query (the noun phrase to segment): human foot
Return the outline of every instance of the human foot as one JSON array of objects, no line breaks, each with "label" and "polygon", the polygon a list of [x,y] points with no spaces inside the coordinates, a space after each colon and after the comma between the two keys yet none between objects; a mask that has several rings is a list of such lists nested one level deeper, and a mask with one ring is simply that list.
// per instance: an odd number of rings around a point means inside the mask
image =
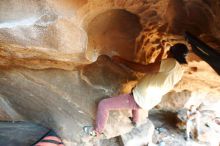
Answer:
[{"label": "human foot", "polygon": [[98,135],[96,131],[95,131],[93,126],[85,126],[84,125],[83,130],[87,135],[94,137],[98,137],[96,136]]},{"label": "human foot", "polygon": [[130,119],[133,126],[136,127],[137,127],[137,121],[136,123],[133,119],[133,117],[129,117],[129,119]]}]

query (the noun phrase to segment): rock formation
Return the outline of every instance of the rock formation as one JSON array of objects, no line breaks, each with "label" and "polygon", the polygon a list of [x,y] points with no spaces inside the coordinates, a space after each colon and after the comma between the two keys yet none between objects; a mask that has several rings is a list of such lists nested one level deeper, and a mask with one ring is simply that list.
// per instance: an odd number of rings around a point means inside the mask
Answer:
[{"label": "rock formation", "polygon": [[[184,40],[183,31],[188,30],[220,52],[220,2],[215,0],[100,0],[6,0],[0,0],[0,86],[0,120],[26,120],[35,122],[56,130],[59,135],[63,138],[66,145],[85,145],[81,139],[83,125],[92,125],[94,121],[97,103],[100,99],[116,95],[123,92],[129,92],[136,81],[142,74],[133,72],[114,63],[106,55],[112,56],[116,54],[128,59],[143,63],[153,62],[163,48],[167,52],[170,46],[178,42],[185,43],[191,50],[191,46]],[[158,110],[174,112],[182,108],[186,108],[193,104],[198,106],[201,102],[207,105],[220,105],[220,78],[210,66],[190,50],[189,63],[185,68],[184,76],[180,83],[171,92],[164,96],[163,101],[156,107]],[[125,134],[133,128],[128,118],[130,114],[127,110],[118,112],[112,112],[106,129],[107,137],[109,138]],[[214,108],[215,113],[220,113],[219,109]],[[165,53],[163,58],[167,57]]]}]

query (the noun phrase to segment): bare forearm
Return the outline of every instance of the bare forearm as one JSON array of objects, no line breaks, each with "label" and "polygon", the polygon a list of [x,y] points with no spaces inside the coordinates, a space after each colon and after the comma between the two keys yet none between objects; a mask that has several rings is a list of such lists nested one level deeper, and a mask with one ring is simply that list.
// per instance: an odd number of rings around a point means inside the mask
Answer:
[{"label": "bare forearm", "polygon": [[147,65],[138,63],[124,59],[120,57],[118,57],[117,60],[118,63],[120,63],[133,70],[136,71],[144,73],[154,73],[159,71],[160,63],[160,62],[148,64]]}]

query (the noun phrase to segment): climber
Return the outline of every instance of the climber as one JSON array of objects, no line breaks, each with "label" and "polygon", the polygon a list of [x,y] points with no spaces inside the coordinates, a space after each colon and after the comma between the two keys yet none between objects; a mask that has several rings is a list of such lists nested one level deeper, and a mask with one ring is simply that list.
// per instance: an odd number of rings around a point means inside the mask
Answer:
[{"label": "climber", "polygon": [[118,56],[113,56],[112,59],[115,62],[124,65],[129,68],[135,71],[141,72],[146,74],[136,85],[132,90],[130,94],[125,94],[101,100],[98,105],[97,113],[96,118],[96,123],[95,127],[91,126],[87,126],[83,127],[85,133],[91,136],[98,136],[103,133],[109,114],[109,110],[115,110],[128,109],[132,110],[132,116],[131,120],[134,125],[138,124],[139,120],[139,110],[142,109],[149,110],[158,104],[161,100],[162,96],[169,92],[174,86],[174,85],[180,81],[183,75],[183,70],[181,65],[188,63],[185,58],[188,52],[188,48],[184,44],[178,43],[171,47],[168,53],[168,59],[161,60],[164,53],[164,48],[160,53],[156,59],[154,63],[151,63],[146,65],[133,62],[129,61]]}]

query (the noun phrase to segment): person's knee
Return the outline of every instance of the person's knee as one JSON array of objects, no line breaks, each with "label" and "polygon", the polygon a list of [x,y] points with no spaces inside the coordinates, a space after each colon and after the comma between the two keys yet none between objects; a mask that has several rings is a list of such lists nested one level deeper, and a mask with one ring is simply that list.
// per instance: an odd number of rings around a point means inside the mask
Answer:
[{"label": "person's knee", "polygon": [[108,104],[108,100],[106,99],[104,99],[100,101],[98,105],[98,108],[101,109],[105,109],[106,108]]}]

